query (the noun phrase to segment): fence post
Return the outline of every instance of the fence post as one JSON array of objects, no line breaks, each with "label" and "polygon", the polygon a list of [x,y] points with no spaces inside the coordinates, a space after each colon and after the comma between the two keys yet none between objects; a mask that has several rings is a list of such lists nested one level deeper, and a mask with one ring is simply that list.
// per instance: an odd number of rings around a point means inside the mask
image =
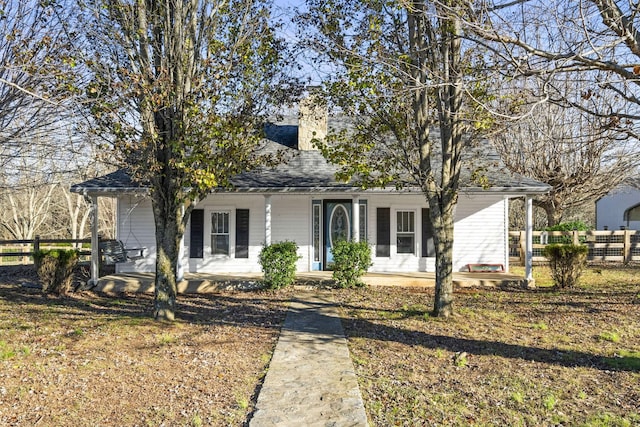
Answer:
[{"label": "fence post", "polygon": [[519,248],[520,262],[524,267],[526,260],[526,231],[520,231],[519,240]]},{"label": "fence post", "polygon": [[631,230],[625,230],[624,233],[624,263],[627,264],[632,260],[631,241]]},{"label": "fence post", "polygon": [[[34,240],[33,241],[33,248],[32,252],[33,262],[35,262],[35,253],[39,251],[40,249],[40,236],[36,235]],[[23,259],[23,264],[30,264],[29,256],[24,256]],[[28,248],[28,243],[27,246]]]},{"label": "fence post", "polygon": [[573,230],[572,233],[572,241],[573,245],[578,245],[580,244],[579,239],[579,234],[578,230]]}]

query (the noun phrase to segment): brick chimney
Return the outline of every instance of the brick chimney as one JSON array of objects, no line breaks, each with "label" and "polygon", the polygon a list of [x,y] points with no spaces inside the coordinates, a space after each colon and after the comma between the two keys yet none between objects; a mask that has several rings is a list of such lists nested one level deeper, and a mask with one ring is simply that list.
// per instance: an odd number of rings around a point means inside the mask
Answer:
[{"label": "brick chimney", "polygon": [[319,87],[316,86],[308,88],[308,95],[300,101],[299,106],[298,135],[298,150],[315,150],[312,141],[314,139],[323,140],[327,134],[327,126],[328,116],[326,104],[319,93]]}]

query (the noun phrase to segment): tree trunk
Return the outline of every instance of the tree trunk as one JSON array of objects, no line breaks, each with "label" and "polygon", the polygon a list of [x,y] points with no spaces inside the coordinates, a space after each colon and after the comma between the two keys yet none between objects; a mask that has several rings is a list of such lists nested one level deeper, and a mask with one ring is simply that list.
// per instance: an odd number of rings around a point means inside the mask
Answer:
[{"label": "tree trunk", "polygon": [[558,207],[562,205],[551,196],[547,196],[545,200],[537,203],[537,205],[543,208],[545,212],[547,220],[547,226],[550,227],[554,226],[558,224],[562,221],[563,213],[563,209]]},{"label": "tree trunk", "polygon": [[172,321],[175,319],[177,288],[177,266],[181,239],[184,232],[184,227],[182,221],[181,209],[174,205],[175,198],[169,197],[165,194],[158,196],[154,193],[153,201],[156,233],[156,242],[157,248],[154,307],[154,319],[159,320]]},{"label": "tree trunk", "polygon": [[436,246],[436,276],[435,293],[433,315],[436,317],[450,317],[453,313],[453,254],[454,232],[454,220],[455,198],[447,198],[438,206],[434,206],[434,203],[430,203],[431,208],[431,212],[436,212],[436,215],[432,215],[432,222],[434,229],[434,242]]}]

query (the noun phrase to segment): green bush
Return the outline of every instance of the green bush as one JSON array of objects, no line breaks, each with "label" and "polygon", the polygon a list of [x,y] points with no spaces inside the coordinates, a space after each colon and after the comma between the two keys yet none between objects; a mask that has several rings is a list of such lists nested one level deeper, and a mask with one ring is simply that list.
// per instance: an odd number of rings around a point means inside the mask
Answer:
[{"label": "green bush", "polygon": [[[589,231],[593,228],[582,221],[577,220],[577,221],[566,222],[560,223],[550,227],[545,228],[545,231],[550,231],[571,232],[576,231],[580,232]],[[568,234],[563,236],[549,236],[549,243],[568,244],[573,244],[573,234]],[[578,240],[580,244],[586,242],[586,236],[579,236]]]},{"label": "green bush", "polygon": [[583,245],[563,244],[553,244],[545,247],[542,254],[548,259],[554,284],[560,288],[566,288],[575,286],[577,284],[585,265],[588,251],[588,247]]},{"label": "green bush", "polygon": [[34,261],[39,279],[42,285],[43,292],[58,295],[66,295],[72,288],[74,276],[74,272],[79,260],[79,254],[77,250],[62,250],[57,249],[53,250],[42,250],[34,252]]},{"label": "green bush", "polygon": [[582,221],[577,220],[577,221],[566,222],[560,223],[550,227],[545,228],[546,231],[589,231],[593,228],[588,225]]},{"label": "green bush", "polygon": [[259,262],[264,273],[264,282],[267,288],[272,289],[276,289],[293,284],[295,280],[296,266],[296,261],[301,257],[297,255],[298,245],[294,242],[288,241],[284,241],[262,247],[259,257]]},{"label": "green bush", "polygon": [[367,242],[350,242],[342,240],[337,242],[332,248],[332,252],[334,261],[333,268],[333,278],[336,282],[336,286],[342,288],[349,288],[363,286],[365,285],[360,279],[372,264],[371,261],[371,249]]}]

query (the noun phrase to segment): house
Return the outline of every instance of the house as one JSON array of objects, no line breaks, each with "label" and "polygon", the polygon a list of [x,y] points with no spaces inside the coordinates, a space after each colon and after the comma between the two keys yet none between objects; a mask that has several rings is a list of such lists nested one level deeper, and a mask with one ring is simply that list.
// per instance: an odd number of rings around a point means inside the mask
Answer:
[{"label": "house", "polygon": [[599,230],[608,230],[625,229],[640,230],[640,178],[627,180],[627,181],[596,201],[596,228]]},{"label": "house", "polygon": [[[332,261],[331,246],[337,239],[347,238],[365,240],[372,245],[373,265],[369,271],[382,272],[404,272],[435,271],[435,253],[429,222],[428,204],[420,190],[408,188],[399,190],[394,187],[364,190],[351,184],[337,181],[335,177],[336,167],[328,163],[319,151],[313,149],[311,138],[326,136],[328,115],[307,111],[302,104],[300,118],[266,127],[267,145],[271,149],[284,149],[287,153],[288,161],[273,168],[244,173],[234,178],[234,190],[217,190],[196,205],[186,229],[180,267],[186,272],[211,273],[240,273],[261,272],[258,257],[263,245],[286,240],[295,241],[299,247],[297,271],[329,270]],[[508,270],[508,199],[514,197],[529,197],[549,191],[548,185],[508,172],[495,152],[487,147],[481,147],[469,152],[462,174],[460,194],[456,212],[453,257],[454,271],[464,271],[469,264],[503,264]],[[91,197],[117,197],[117,237],[128,247],[146,247],[145,258],[117,264],[117,272],[152,272],[155,268],[156,247],[151,203],[145,188],[131,180],[124,170],[72,186],[72,191]],[[471,175],[481,166],[491,186],[487,189],[472,183]],[[98,233],[94,228],[94,242]]]}]

